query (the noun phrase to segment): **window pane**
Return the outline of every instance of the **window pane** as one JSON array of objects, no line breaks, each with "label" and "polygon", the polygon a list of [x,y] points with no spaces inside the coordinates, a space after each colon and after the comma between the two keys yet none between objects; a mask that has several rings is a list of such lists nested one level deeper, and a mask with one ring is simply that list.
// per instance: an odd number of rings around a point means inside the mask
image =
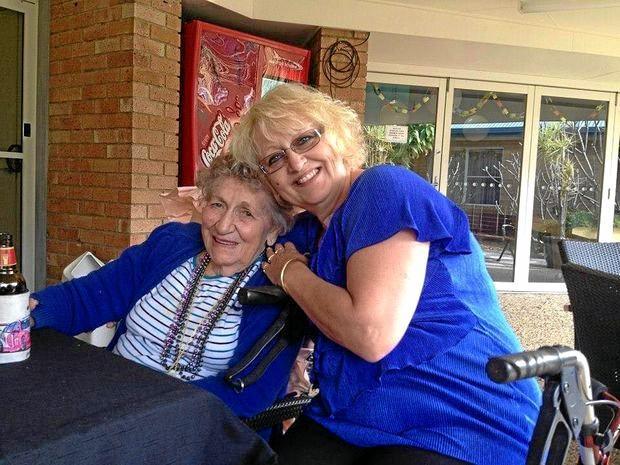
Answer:
[{"label": "window pane", "polygon": [[581,240],[597,240],[606,137],[607,103],[588,100],[542,96],[541,110],[537,148],[537,154],[529,281],[534,282],[562,282],[558,241],[566,237]]},{"label": "window pane", "polygon": [[433,175],[432,171],[434,156],[438,88],[418,87],[405,85],[369,83],[366,89],[365,132],[369,149],[368,166],[384,163],[391,163],[406,166],[419,174],[431,183]]},{"label": "window pane", "polygon": [[19,146],[21,152],[22,102],[22,54],[23,14],[13,11],[0,8],[0,87],[2,91],[0,95],[0,134],[0,151],[13,151],[13,147]]},{"label": "window pane", "polygon": [[447,195],[462,207],[468,216],[471,229],[482,246],[488,271],[495,281],[509,282],[514,280],[514,263],[519,205],[519,190],[523,153],[524,121],[526,95],[499,92],[461,89],[455,89],[453,102],[450,153],[448,175]]},{"label": "window pane", "polygon": [[22,118],[22,92],[23,14],[8,9],[0,8],[0,89],[0,109],[0,152],[16,152],[18,158],[8,158],[0,156],[0,231],[13,234],[17,253],[21,256],[21,213],[22,191],[22,142],[21,138]]},{"label": "window pane", "polygon": [[0,232],[8,232],[13,235],[16,247],[16,251],[20,251],[19,245],[21,234],[21,210],[20,206],[21,194],[21,171],[22,161],[18,159],[14,159],[0,158]]},{"label": "window pane", "polygon": [[619,161],[617,166],[616,189],[615,199],[614,206],[613,229],[613,233],[611,241],[616,242],[620,242],[620,150],[618,154]]}]

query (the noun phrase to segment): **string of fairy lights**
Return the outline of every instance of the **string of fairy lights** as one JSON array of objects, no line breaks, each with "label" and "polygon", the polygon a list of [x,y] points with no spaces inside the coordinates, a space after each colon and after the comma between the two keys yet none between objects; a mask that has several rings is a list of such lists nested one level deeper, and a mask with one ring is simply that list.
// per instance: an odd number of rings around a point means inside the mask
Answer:
[{"label": "string of fairy lights", "polygon": [[[476,114],[484,108],[489,101],[493,101],[503,116],[509,119],[524,119],[525,112],[513,112],[504,104],[498,94],[490,90],[483,95],[471,108],[465,110],[458,108],[453,109],[453,113],[460,117],[467,118]],[[422,97],[411,105],[405,105],[395,99],[388,99],[381,89],[377,84],[371,84],[374,92],[379,100],[386,102],[387,106],[397,113],[406,114],[411,114],[416,112],[431,101],[432,89],[428,89]],[[569,120],[565,114],[557,108],[551,97],[543,97],[544,103],[549,105],[552,114],[564,123]],[[602,102],[594,107],[586,119],[593,119],[599,115],[606,107],[606,103]]]}]

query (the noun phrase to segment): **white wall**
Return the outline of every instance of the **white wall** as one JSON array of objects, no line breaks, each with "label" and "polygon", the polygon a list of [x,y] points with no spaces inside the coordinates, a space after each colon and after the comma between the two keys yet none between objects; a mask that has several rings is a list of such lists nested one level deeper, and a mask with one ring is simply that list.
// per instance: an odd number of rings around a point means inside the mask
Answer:
[{"label": "white wall", "polygon": [[[620,91],[620,7],[523,14],[518,11],[519,0],[338,0],[227,0],[184,0],[183,5],[199,7],[208,4],[221,6],[256,20],[281,22],[283,32],[288,24],[300,24],[366,31],[372,32],[369,44],[369,67],[377,71],[384,71],[446,76],[446,71],[433,73],[433,69],[469,71],[507,75],[503,80],[526,82],[532,77],[544,77],[546,85],[555,85],[553,79],[563,80],[558,85],[564,86],[571,81],[580,81],[573,86],[601,90]],[[392,66],[393,70],[385,69],[385,65]]]}]

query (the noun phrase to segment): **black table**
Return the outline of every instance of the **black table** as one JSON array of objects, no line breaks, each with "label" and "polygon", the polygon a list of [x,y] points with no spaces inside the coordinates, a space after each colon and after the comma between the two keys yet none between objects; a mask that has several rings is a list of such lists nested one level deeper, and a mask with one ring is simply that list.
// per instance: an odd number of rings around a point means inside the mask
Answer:
[{"label": "black table", "polygon": [[33,331],[31,357],[25,362],[0,365],[0,465],[167,465],[270,464],[275,462],[274,454],[262,439],[239,421],[223,402],[208,392],[126,360],[111,353],[50,330]]}]

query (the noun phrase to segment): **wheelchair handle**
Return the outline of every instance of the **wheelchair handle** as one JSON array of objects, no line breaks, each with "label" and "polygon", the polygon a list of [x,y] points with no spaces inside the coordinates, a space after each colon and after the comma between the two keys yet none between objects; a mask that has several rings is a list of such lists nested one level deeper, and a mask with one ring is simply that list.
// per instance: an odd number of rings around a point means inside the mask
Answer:
[{"label": "wheelchair handle", "polygon": [[576,351],[568,347],[562,346],[545,346],[533,351],[529,351],[492,358],[487,362],[486,369],[487,375],[494,381],[498,383],[507,383],[526,378],[559,375],[566,364],[575,365],[574,360]]},{"label": "wheelchair handle", "polygon": [[241,288],[238,293],[238,301],[243,305],[259,305],[280,304],[285,303],[289,296],[278,286],[267,286],[245,287]]}]

